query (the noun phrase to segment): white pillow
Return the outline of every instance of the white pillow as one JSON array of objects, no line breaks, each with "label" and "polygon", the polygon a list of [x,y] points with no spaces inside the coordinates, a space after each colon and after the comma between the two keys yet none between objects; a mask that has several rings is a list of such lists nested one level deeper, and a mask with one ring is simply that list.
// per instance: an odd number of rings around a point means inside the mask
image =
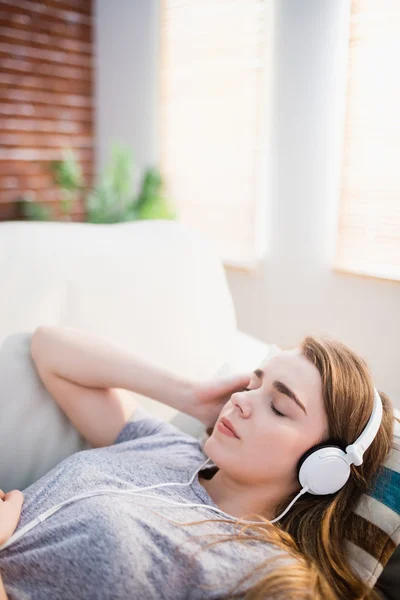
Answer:
[{"label": "white pillow", "polygon": [[0,429],[0,488],[5,492],[15,489],[24,489],[46,473],[62,460],[73,453],[91,447],[80,435],[45,388],[38,375],[30,354],[30,345],[31,333],[23,332],[6,337],[0,348],[0,406],[1,422]]},{"label": "white pillow", "polygon": [[32,331],[39,325],[43,323],[50,324],[57,324],[61,322],[64,308],[66,293],[66,282],[55,275],[50,279],[40,276],[28,267],[23,274],[19,264],[16,269],[2,272],[0,264],[0,272],[5,278],[7,292],[0,295],[0,344],[9,336],[17,332]]}]

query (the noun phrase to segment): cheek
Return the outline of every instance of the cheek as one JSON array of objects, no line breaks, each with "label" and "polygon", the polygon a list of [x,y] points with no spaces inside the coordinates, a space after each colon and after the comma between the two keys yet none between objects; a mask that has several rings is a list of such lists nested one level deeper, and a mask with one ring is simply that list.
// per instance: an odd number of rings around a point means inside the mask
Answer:
[{"label": "cheek", "polygon": [[274,469],[279,468],[287,470],[292,470],[296,468],[299,460],[304,453],[310,446],[303,432],[300,432],[286,423],[278,423],[272,427],[269,427],[257,433],[249,445],[245,454],[248,460],[251,460],[258,464],[263,463]]}]

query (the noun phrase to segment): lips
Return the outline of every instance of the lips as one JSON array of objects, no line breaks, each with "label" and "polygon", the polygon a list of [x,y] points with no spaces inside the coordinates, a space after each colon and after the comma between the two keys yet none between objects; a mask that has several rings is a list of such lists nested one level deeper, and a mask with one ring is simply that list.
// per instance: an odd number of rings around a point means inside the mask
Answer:
[{"label": "lips", "polygon": [[231,430],[238,439],[240,439],[238,435],[231,422],[225,417],[224,416],[221,420],[222,423]]}]

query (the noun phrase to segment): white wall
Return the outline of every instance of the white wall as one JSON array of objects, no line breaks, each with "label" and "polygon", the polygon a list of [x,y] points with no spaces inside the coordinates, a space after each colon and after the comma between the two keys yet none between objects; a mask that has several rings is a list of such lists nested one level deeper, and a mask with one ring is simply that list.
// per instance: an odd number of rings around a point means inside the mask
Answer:
[{"label": "white wall", "polygon": [[95,94],[96,116],[95,120],[97,143],[96,168],[98,173],[109,157],[112,143],[118,141],[129,145],[133,151],[137,167],[137,187],[145,168],[158,164],[157,132],[158,126],[158,84],[157,69],[159,33],[159,4],[157,0],[95,0]]},{"label": "white wall", "polygon": [[[400,408],[400,380],[397,349],[400,337],[400,283],[334,273],[330,267],[334,249],[340,170],[341,133],[343,126],[345,72],[350,0],[275,0],[274,73],[271,152],[272,156],[271,211],[267,218],[270,233],[268,258],[256,274],[228,270],[228,278],[237,311],[238,324],[241,329],[262,339],[286,347],[295,346],[306,333],[323,331],[337,337],[362,354],[372,368],[377,387],[389,394]],[[157,71],[159,4],[157,0],[118,0],[118,4],[103,0],[97,0],[98,68],[97,85],[99,165],[110,139],[117,134],[133,144],[139,163],[143,165],[150,160],[157,161]],[[128,52],[132,59],[128,71],[120,58]]]}]

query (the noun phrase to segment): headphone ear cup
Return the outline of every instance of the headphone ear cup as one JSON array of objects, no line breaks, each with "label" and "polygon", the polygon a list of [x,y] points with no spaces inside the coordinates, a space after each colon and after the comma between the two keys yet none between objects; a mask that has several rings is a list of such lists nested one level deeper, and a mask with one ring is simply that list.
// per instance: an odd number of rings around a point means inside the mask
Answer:
[{"label": "headphone ear cup", "polygon": [[297,475],[299,479],[300,470],[306,459],[318,450],[329,447],[341,448],[339,445],[333,442],[328,441],[326,442],[315,445],[305,452],[299,460],[297,467]]},{"label": "headphone ear cup", "polygon": [[308,487],[308,492],[315,495],[326,495],[334,493],[340,490],[346,483],[350,475],[350,467],[346,453],[337,445],[326,443],[314,446],[303,455],[298,464],[298,478],[299,482],[302,487]]}]

